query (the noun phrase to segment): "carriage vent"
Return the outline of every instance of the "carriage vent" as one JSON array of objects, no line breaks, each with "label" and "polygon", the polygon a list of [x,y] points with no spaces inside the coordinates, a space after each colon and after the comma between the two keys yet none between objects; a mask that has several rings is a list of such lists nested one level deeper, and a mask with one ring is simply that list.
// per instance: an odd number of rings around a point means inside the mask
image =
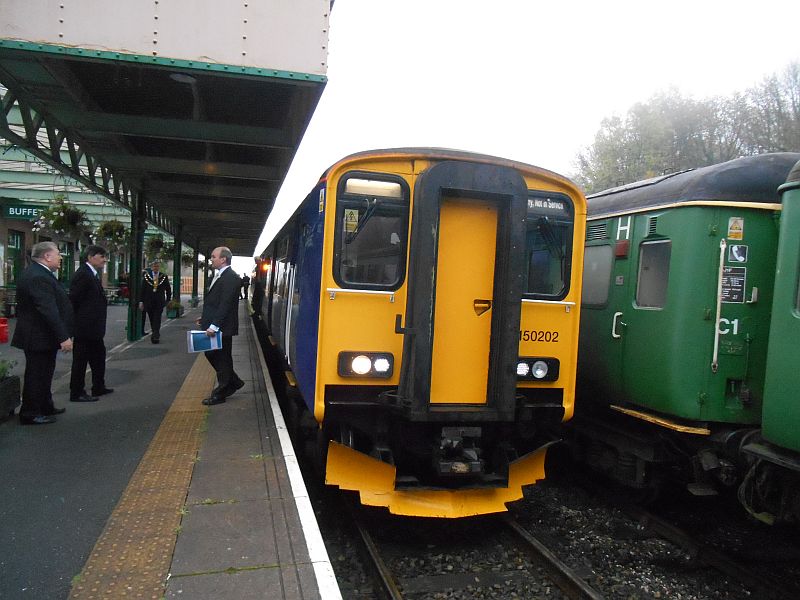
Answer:
[{"label": "carriage vent", "polygon": [[603,221],[604,222],[593,223],[589,223],[587,228],[586,239],[587,241],[608,239],[607,222]]},{"label": "carriage vent", "polygon": [[658,217],[654,216],[653,217],[649,217],[648,222],[648,235],[655,235],[657,232],[657,227]]}]

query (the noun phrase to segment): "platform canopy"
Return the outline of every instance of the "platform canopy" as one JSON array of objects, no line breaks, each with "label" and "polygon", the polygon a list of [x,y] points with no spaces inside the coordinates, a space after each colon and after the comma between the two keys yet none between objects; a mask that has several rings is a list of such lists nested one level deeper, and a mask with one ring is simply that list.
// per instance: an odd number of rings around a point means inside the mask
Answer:
[{"label": "platform canopy", "polygon": [[[0,23],[0,101],[0,135],[131,211],[143,202],[146,220],[173,234],[179,231],[184,243],[202,250],[225,244],[237,255],[252,255],[278,191],[325,85],[328,3],[311,0],[298,0],[307,10],[297,11],[277,1],[246,9],[236,3],[239,12],[232,16],[228,2],[197,1],[156,4],[140,2],[113,4],[91,0],[80,3],[36,3],[9,0]],[[80,27],[74,21],[87,18]]]}]

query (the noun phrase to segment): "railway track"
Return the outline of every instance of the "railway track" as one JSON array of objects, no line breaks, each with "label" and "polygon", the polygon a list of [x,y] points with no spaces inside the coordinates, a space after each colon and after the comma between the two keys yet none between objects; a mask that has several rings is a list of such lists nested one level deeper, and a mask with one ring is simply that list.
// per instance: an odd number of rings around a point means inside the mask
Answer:
[{"label": "railway track", "polygon": [[490,589],[502,585],[516,585],[521,589],[526,588],[543,590],[548,597],[559,597],[554,588],[560,589],[560,597],[576,600],[599,600],[604,597],[595,590],[543,543],[508,516],[484,519],[496,525],[496,535],[513,542],[517,550],[530,558],[533,568],[522,568],[517,559],[508,564],[491,565],[490,570],[455,572],[431,575],[422,574],[411,577],[398,576],[390,566],[392,549],[383,548],[360,515],[359,508],[349,502],[348,511],[362,543],[367,562],[380,595],[389,600],[435,597],[439,594],[455,590]]},{"label": "railway track", "polygon": [[793,589],[767,578],[724,552],[705,543],[685,530],[665,520],[641,507],[630,505],[622,508],[631,518],[642,526],[686,551],[694,560],[738,581],[760,598],[800,598],[800,589],[793,586]]}]

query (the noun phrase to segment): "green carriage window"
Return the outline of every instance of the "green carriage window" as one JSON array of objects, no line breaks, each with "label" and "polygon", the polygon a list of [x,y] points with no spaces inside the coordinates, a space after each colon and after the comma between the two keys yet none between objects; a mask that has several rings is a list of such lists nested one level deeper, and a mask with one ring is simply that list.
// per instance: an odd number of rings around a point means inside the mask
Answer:
[{"label": "green carriage window", "polygon": [[342,287],[356,286],[374,289],[396,289],[403,282],[405,271],[409,205],[409,192],[405,182],[393,177],[383,177],[370,174],[369,178],[358,176],[347,176],[339,183],[337,208],[335,278]]},{"label": "green carriage window", "polygon": [[536,298],[553,300],[563,298],[568,293],[571,270],[571,256],[574,222],[572,201],[566,196],[541,192],[529,192],[526,222],[526,254],[525,293]]},{"label": "green carriage window", "polygon": [[582,304],[588,306],[604,306],[608,299],[613,262],[613,247],[607,244],[598,246],[587,246],[585,250],[582,296]]},{"label": "green carriage window", "polygon": [[639,258],[639,268],[637,282],[636,303],[639,308],[663,308],[666,302],[671,250],[671,240],[660,240],[649,242],[643,242],[640,247]]}]

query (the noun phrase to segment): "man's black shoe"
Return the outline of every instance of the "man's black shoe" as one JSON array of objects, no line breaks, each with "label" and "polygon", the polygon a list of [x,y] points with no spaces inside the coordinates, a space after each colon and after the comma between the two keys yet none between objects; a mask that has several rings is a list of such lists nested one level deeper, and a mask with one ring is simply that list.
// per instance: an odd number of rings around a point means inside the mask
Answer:
[{"label": "man's black shoe", "polygon": [[213,396],[213,395],[208,398],[203,400],[201,404],[208,406],[224,403],[226,402],[225,397]]},{"label": "man's black shoe", "polygon": [[104,388],[102,389],[97,391],[93,389],[92,392],[92,396],[100,396],[112,393],[115,390],[112,388]]},{"label": "man's black shoe", "polygon": [[51,416],[65,413],[66,412],[66,408],[60,407],[55,407],[51,410],[53,411],[49,411],[42,413],[46,416]]},{"label": "man's black shoe", "polygon": [[57,421],[54,417],[46,415],[39,415],[41,416],[27,417],[20,416],[20,423],[23,425],[38,425],[54,423]]},{"label": "man's black shoe", "polygon": [[98,401],[98,398],[94,396],[90,396],[84,393],[79,396],[70,398],[70,402],[94,402]]},{"label": "man's black shoe", "polygon": [[151,341],[154,344],[159,344],[160,340],[159,338],[153,337],[152,336]]},{"label": "man's black shoe", "polygon": [[234,383],[229,386],[231,391],[229,393],[231,394],[237,391],[242,388],[245,384],[243,380],[238,380],[238,381]]}]

